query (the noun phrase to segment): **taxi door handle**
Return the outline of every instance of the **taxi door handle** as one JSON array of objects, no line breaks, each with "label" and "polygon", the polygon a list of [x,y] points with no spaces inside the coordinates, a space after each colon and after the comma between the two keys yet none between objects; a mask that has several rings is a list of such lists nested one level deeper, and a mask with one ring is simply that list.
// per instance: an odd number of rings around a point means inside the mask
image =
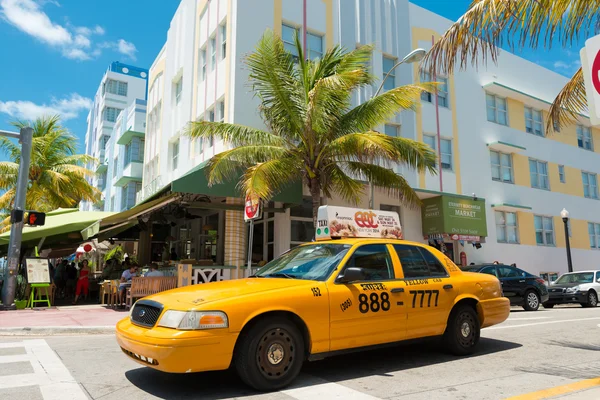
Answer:
[{"label": "taxi door handle", "polygon": [[402,293],[404,292],[404,288],[392,288],[391,291],[391,293]]},{"label": "taxi door handle", "polygon": [[449,284],[447,284],[443,286],[443,290],[444,289],[448,290],[453,288],[453,285]]}]

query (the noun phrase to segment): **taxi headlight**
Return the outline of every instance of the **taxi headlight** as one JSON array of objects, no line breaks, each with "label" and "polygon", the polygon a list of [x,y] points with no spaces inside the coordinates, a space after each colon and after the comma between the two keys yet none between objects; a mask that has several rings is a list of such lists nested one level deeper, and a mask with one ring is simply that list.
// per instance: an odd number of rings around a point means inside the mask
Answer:
[{"label": "taxi headlight", "polygon": [[183,311],[167,310],[160,319],[158,326],[183,330],[197,330],[223,328],[228,328],[228,319],[225,313],[217,311],[191,311],[187,312]]}]

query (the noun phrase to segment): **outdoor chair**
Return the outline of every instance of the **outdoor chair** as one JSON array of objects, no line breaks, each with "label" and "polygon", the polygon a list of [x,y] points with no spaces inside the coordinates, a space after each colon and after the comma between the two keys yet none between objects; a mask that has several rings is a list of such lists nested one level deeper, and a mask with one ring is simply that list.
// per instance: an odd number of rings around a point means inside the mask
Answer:
[{"label": "outdoor chair", "polygon": [[141,298],[167,290],[173,289],[177,287],[177,277],[133,277],[131,287],[127,290],[126,301],[126,307],[130,308],[137,299]]}]

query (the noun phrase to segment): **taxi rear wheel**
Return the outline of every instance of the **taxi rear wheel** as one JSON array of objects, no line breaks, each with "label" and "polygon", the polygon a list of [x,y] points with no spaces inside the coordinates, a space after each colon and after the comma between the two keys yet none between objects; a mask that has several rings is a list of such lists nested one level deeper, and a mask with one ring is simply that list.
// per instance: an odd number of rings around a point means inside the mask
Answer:
[{"label": "taxi rear wheel", "polygon": [[480,326],[477,313],[470,305],[460,305],[453,309],[450,315],[445,333],[443,339],[445,346],[452,354],[459,355],[465,355],[472,354],[475,350],[480,338]]},{"label": "taxi rear wheel", "polygon": [[283,318],[274,318],[260,321],[249,330],[241,339],[235,355],[235,366],[238,374],[244,383],[258,390],[265,391],[271,391],[280,389],[290,384],[300,372],[304,359],[304,343],[302,335],[293,323]]}]

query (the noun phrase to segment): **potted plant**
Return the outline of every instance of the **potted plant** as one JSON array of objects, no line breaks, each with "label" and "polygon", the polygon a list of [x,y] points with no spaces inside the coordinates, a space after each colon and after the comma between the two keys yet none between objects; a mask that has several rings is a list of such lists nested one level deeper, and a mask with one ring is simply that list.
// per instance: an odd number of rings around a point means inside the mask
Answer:
[{"label": "potted plant", "polygon": [[28,300],[27,297],[27,282],[24,276],[19,274],[16,278],[17,278],[17,284],[15,296],[15,305],[18,310],[21,310],[26,308]]}]

